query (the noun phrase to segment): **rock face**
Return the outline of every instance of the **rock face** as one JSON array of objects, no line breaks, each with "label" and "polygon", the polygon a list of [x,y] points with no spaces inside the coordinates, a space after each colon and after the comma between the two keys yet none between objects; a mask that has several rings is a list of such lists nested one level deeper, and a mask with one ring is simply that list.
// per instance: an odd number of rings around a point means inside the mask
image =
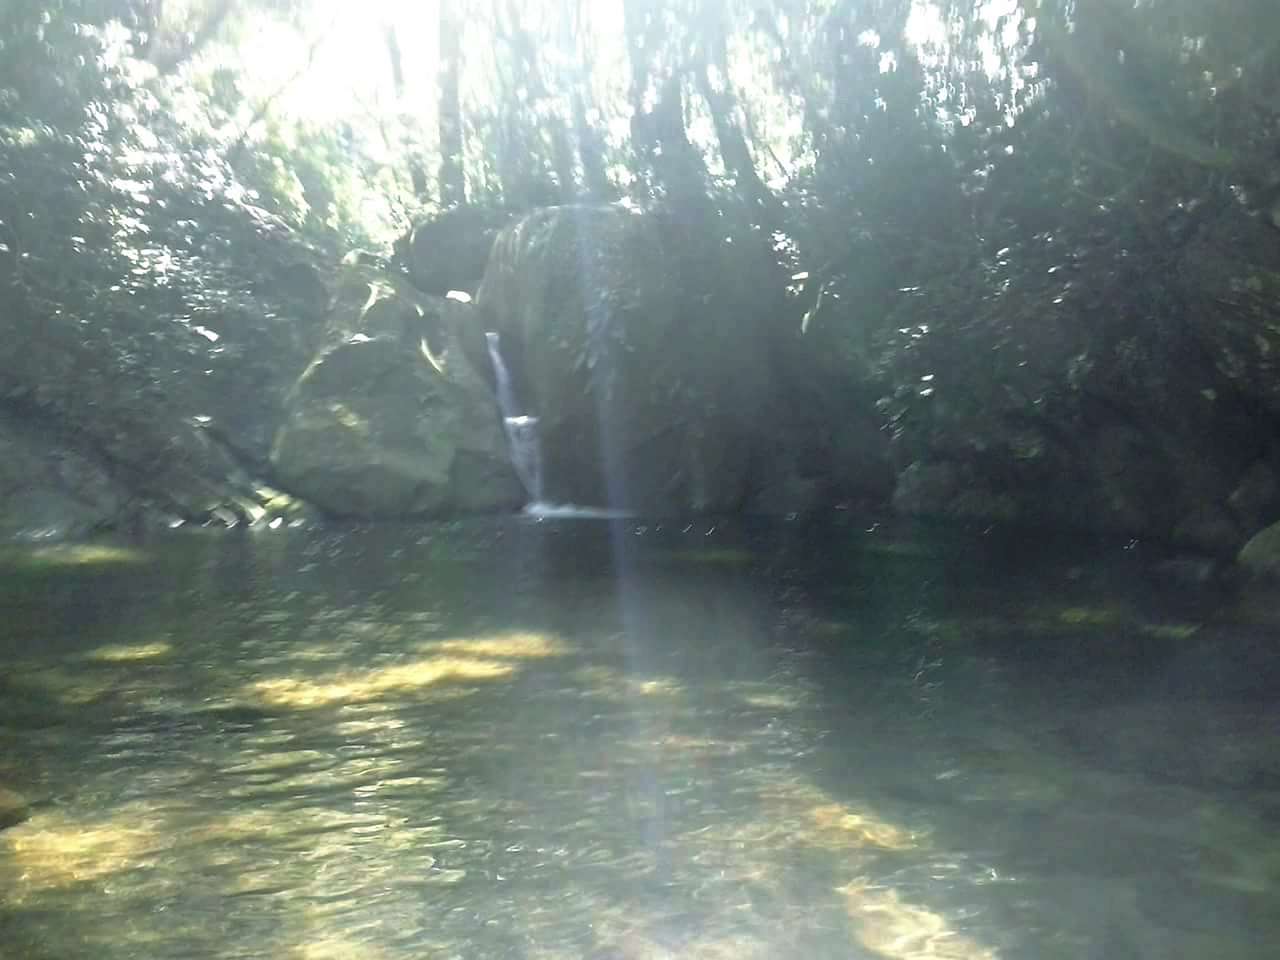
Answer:
[{"label": "rock face", "polygon": [[0,536],[39,528],[74,535],[102,527],[123,527],[154,517],[204,522],[216,516],[242,519],[263,475],[282,396],[311,356],[316,302],[327,301],[328,292],[307,281],[309,266],[291,259],[292,248],[282,243],[273,256],[262,255],[258,281],[273,292],[262,296],[247,289],[196,292],[184,310],[180,292],[143,285],[135,294],[99,290],[98,306],[86,307],[77,300],[56,310],[26,286],[0,286],[0,311],[9,326],[0,348],[0,409],[23,428],[18,434],[6,429],[8,495],[0,504]]},{"label": "rock face", "polygon": [[476,303],[501,335],[502,350],[514,374],[518,402],[540,419],[546,498],[658,514],[735,510],[746,494],[747,445],[732,397],[723,387],[734,366],[749,363],[751,349],[744,340],[731,341],[690,312],[673,277],[678,273],[650,216],[616,206],[544,208],[504,230],[498,237]]},{"label": "rock face", "polygon": [[0,306],[12,328],[0,347],[0,537],[73,536],[160,520],[232,523],[279,515],[272,504],[280,499],[263,482],[305,498],[332,514],[378,515],[508,509],[524,501],[511,468],[491,386],[483,330],[469,305],[421,295],[402,278],[358,257],[325,271],[319,258],[281,236],[263,239],[252,264],[230,267],[215,297],[193,279],[190,310],[174,315],[178,294],[149,293],[112,298],[92,324],[69,310],[51,311],[19,285],[0,286]]},{"label": "rock face", "polygon": [[[338,516],[442,515],[517,508],[527,498],[510,462],[485,332],[496,330],[519,412],[537,416],[544,498],[660,515],[741,511],[779,515],[851,504],[975,522],[1020,523],[1158,537],[1223,561],[1280,515],[1279,330],[1274,317],[1280,262],[1270,227],[1230,210],[1205,220],[1182,255],[1187,322],[1117,340],[1035,339],[1035,370],[1010,385],[978,359],[968,339],[923,352],[865,334],[859,296],[817,296],[802,325],[779,258],[746,216],[712,204],[704,208],[546,207],[514,222],[508,213],[465,208],[420,225],[398,245],[394,270],[370,255],[351,256],[335,269],[281,228],[228,241],[204,234],[199,261],[210,266],[179,291],[144,283],[55,299],[0,274],[0,308],[11,334],[0,340],[0,537],[77,535],[150,518],[235,522],[272,512],[264,481]],[[1266,530],[1238,555],[1249,570],[1270,571]],[[884,364],[889,354],[919,357],[920,384]],[[477,290],[475,305],[434,296],[451,289]],[[990,316],[982,329],[1005,330],[1008,320]]]},{"label": "rock face", "polygon": [[495,237],[511,219],[511,214],[477,207],[459,207],[436,218],[419,223],[396,244],[396,258],[411,278],[416,288],[431,295],[444,296],[452,289],[474,294],[481,281]]},{"label": "rock face", "polygon": [[463,343],[472,335],[483,338],[469,305],[413,296],[386,277],[370,274],[346,286],[353,309],[335,309],[329,324],[336,342],[323,348],[299,378],[286,402],[286,414],[275,438],[270,458],[281,484],[327,512],[344,516],[381,517],[511,509],[525,501],[523,491],[513,471],[493,394],[470,361]]}]

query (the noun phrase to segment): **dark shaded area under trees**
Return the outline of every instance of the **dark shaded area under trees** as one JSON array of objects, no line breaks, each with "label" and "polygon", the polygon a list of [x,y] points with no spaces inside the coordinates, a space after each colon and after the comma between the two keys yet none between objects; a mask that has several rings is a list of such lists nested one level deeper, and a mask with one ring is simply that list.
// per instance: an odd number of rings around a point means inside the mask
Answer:
[{"label": "dark shaded area under trees", "polygon": [[[618,204],[644,212],[648,241],[611,233],[630,264],[603,292],[584,282],[581,295],[627,293],[663,314],[660,336],[624,305],[607,335],[651,367],[666,396],[645,421],[696,422],[734,437],[734,448],[709,467],[689,447],[716,444],[694,430],[671,456],[667,507],[806,512],[852,503],[979,522],[1039,524],[1163,537],[1223,557],[1280,518],[1280,7],[1266,0],[1236,3],[1231,19],[1190,0],[1133,5],[1107,0],[942,5],[930,44],[906,1],[619,0],[611,21],[594,4],[438,3],[429,39],[387,18],[376,22],[393,107],[325,126],[291,118],[281,106],[320,56],[342,56],[346,39],[326,7],[290,0],[207,0],[172,9],[159,0],[10,0],[0,14],[0,425],[8,455],[0,527],[11,533],[54,527],[74,534],[151,515],[188,520],[259,518],[285,480],[271,453],[301,376],[355,332],[421,346],[443,379],[430,389],[443,411],[491,375],[476,330],[503,329],[522,388],[535,394],[539,321],[516,318],[513,298],[567,278],[529,235],[508,244],[507,278],[466,312],[435,302],[450,290],[480,291],[494,240],[541,206]],[[295,31],[302,54],[277,86],[251,89],[249,70],[216,58],[266,21]],[[393,497],[427,511],[500,508],[511,496],[485,445],[454,436],[439,484],[484,474],[493,498]],[[591,332],[576,359],[585,370],[606,356]],[[741,486],[702,481],[717,470],[738,472]],[[366,212],[373,197],[388,211],[375,227]]]}]

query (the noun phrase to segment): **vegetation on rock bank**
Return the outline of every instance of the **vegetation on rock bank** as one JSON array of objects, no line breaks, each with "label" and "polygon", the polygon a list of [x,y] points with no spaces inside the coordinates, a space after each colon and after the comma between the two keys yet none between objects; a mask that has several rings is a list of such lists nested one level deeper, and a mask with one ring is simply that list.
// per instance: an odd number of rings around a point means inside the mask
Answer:
[{"label": "vegetation on rock bank", "polygon": [[[331,0],[11,0],[0,14],[0,343],[0,442],[6,450],[0,528],[82,530],[139,516],[192,519],[260,513],[274,445],[305,369],[335,342],[335,311],[351,310],[341,285],[351,269],[384,270],[373,286],[415,283],[426,294],[479,289],[488,247],[502,227],[547,204],[616,205],[645,210],[662,226],[649,263],[663,263],[675,327],[619,330],[681,404],[700,404],[712,377],[717,409],[663,408],[745,441],[743,489],[708,503],[786,512],[869,498],[912,512],[1167,535],[1208,552],[1232,553],[1280,513],[1280,42],[1280,8],[1267,0],[1238,2],[1229,18],[1194,0],[992,0],[962,4],[903,0],[614,0],[608,3],[346,4]],[[362,265],[336,265],[354,247],[370,250]]]}]

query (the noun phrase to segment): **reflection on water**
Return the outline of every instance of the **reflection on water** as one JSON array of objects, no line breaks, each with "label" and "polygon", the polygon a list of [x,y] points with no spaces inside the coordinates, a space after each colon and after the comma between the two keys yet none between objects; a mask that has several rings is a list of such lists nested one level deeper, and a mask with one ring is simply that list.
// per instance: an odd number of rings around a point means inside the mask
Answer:
[{"label": "reflection on water", "polygon": [[413,529],[297,530],[165,539],[140,547],[7,551],[0,564],[0,958],[590,958],[594,960],[809,957],[992,960],[999,958],[1257,958],[1280,936],[1280,713],[1275,702],[1277,639],[1259,627],[1214,625],[1220,597],[1196,596],[1147,576],[1131,551],[902,533],[514,518],[507,521]]}]

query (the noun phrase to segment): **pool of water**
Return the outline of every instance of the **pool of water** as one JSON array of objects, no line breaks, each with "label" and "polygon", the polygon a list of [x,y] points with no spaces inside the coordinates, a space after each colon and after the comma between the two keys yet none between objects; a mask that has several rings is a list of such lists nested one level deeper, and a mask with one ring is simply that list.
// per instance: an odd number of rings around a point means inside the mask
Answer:
[{"label": "pool of water", "polygon": [[0,831],[0,957],[27,960],[229,958],[396,960],[427,958],[846,958],[1258,960],[1280,943],[1280,647],[1275,630],[1240,613],[1228,592],[1168,580],[1140,544],[997,538],[854,522],[824,526],[523,517],[462,524],[176,534],[142,543],[10,548],[0,553],[0,791],[17,823]]}]

